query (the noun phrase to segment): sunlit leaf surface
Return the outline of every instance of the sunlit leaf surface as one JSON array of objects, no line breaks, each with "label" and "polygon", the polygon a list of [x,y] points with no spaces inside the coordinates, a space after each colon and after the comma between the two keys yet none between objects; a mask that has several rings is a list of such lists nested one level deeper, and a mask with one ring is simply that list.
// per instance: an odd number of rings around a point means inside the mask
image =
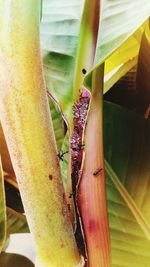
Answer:
[{"label": "sunlit leaf surface", "polygon": [[[79,32],[81,16],[83,8],[83,0],[75,0],[71,1],[67,0],[51,0],[53,1],[43,0],[43,13],[41,25],[41,41],[45,70],[46,83],[48,88],[60,102],[63,108],[63,110],[67,112],[69,108],[67,104],[72,99],[72,86],[76,54],[79,38]],[[95,62],[96,64],[100,62],[110,54],[140,26],[149,15],[150,11],[150,4],[149,0],[142,1],[138,0],[131,1],[127,0],[122,1],[118,0],[111,1],[103,0],[102,3],[101,31],[99,37]]]}]

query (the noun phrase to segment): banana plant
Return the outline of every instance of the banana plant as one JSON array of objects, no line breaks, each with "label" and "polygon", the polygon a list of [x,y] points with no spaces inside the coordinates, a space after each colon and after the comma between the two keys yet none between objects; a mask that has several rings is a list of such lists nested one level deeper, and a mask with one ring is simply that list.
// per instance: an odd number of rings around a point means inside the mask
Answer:
[{"label": "banana plant", "polygon": [[[36,267],[71,267],[80,266],[97,267],[124,266],[124,257],[128,258],[126,266],[132,266],[139,267],[142,261],[147,267],[149,260],[149,239],[150,233],[147,201],[144,202],[146,191],[140,190],[141,175],[137,181],[137,186],[140,197],[136,197],[130,189],[134,184],[133,180],[136,173],[136,167],[132,175],[127,176],[127,185],[123,183],[122,173],[117,172],[109,156],[110,149],[107,145],[107,129],[104,122],[104,148],[103,143],[103,92],[108,91],[115,82],[137,64],[137,57],[139,52],[141,39],[144,31],[148,34],[148,21],[144,22],[150,13],[150,2],[145,0],[144,4],[139,1],[116,1],[112,3],[106,0],[100,1],[96,0],[92,2],[88,0],[82,1],[39,1],[11,0],[7,5],[5,1],[0,0],[0,54],[1,58],[0,67],[1,72],[0,87],[0,118],[4,134],[1,133],[2,146],[1,151],[4,174],[1,175],[2,185],[1,189],[3,193],[3,175],[7,182],[20,190],[25,212],[36,250]],[[7,208],[8,221],[16,221],[18,231],[28,231],[25,216]],[[6,238],[6,233],[4,196],[2,195],[2,228],[1,249]],[[122,219],[125,213],[131,222],[131,226],[124,220],[121,227],[116,217],[117,211]],[[68,179],[67,186],[63,184],[64,168],[69,170],[67,175]],[[133,244],[134,248],[129,256],[127,252],[128,243]],[[137,121],[140,127],[144,127],[140,119],[134,115],[130,118]],[[133,226],[139,234],[136,239],[131,235]],[[63,143],[67,143],[68,151],[60,151]],[[64,159],[69,151],[69,167]],[[118,243],[121,242],[124,250],[119,253]],[[7,266],[4,253],[0,260]],[[139,254],[133,266],[133,254]],[[14,230],[11,223],[8,228],[12,234]],[[123,208],[123,214],[118,210],[119,203]],[[128,238],[124,241],[123,232],[127,232]],[[113,205],[116,201],[117,205],[114,214]],[[148,174],[142,169],[145,180]],[[125,112],[119,110],[121,119]],[[146,249],[137,251],[140,245]],[[104,105],[104,109],[109,110],[109,105]],[[144,208],[139,204],[141,200],[144,204]],[[119,227],[120,237],[115,227]],[[148,127],[143,133],[150,132]],[[111,76],[106,82],[106,75]],[[40,31],[41,33],[41,49],[40,46]],[[143,150],[146,145],[141,143]],[[118,108],[113,106],[112,111]],[[41,15],[41,28],[39,32]],[[130,120],[128,115],[125,120]],[[108,119],[111,113],[107,113]],[[103,148],[105,152],[105,162]],[[128,174],[123,173],[124,177]]]},{"label": "banana plant", "polygon": [[[3,127],[15,172],[17,177],[30,229],[33,235],[37,253],[36,266],[61,266],[63,261],[63,266],[76,266],[80,264],[81,258],[77,249],[68,213],[66,198],[61,179],[59,163],[57,155],[56,144],[46,92],[40,55],[39,40],[39,27],[40,1],[21,1],[19,2],[11,1],[10,6],[6,7],[5,3],[1,1],[1,9],[3,16],[1,26],[1,54],[2,60],[1,69],[2,73],[1,88],[6,87],[5,91],[1,91],[1,120]],[[6,76],[10,73],[7,86],[4,85]],[[5,22],[5,16],[10,13],[7,25]],[[13,112],[13,116],[9,115]],[[32,20],[32,25],[29,24]],[[41,191],[41,184],[43,189]]]}]

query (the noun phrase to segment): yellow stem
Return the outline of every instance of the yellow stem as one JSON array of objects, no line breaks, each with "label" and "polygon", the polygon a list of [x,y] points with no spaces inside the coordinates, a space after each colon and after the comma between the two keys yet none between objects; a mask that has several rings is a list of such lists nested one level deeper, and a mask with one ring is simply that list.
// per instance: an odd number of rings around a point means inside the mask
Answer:
[{"label": "yellow stem", "polygon": [[0,22],[0,71],[1,75],[0,82],[0,118],[6,139],[12,162],[19,186],[30,229],[34,239],[37,254],[36,267],[73,267],[79,264],[81,258],[77,249],[67,209],[67,205],[61,178],[60,168],[57,156],[56,145],[48,103],[46,92],[40,55],[39,38],[39,26],[40,0],[8,0],[10,1],[0,0],[0,11],[1,15]]}]

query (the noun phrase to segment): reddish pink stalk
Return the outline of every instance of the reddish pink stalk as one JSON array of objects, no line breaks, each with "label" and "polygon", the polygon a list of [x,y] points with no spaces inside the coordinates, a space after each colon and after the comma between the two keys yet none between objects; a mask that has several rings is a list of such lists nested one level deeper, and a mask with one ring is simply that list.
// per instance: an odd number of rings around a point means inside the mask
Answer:
[{"label": "reddish pink stalk", "polygon": [[91,103],[88,118],[85,136],[85,156],[83,172],[79,186],[78,193],[78,204],[82,220],[83,226],[87,249],[88,261],[88,267],[110,267],[110,254],[109,235],[109,231],[107,210],[106,189],[104,169],[103,137],[103,133],[102,108],[102,80],[99,78],[104,76],[99,71],[95,71],[93,75],[93,91]]}]

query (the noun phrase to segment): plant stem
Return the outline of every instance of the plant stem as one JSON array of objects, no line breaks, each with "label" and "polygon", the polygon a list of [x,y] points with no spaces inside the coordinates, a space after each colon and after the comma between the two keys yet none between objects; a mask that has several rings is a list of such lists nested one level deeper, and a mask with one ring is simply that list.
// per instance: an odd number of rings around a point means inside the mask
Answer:
[{"label": "plant stem", "polygon": [[104,170],[104,164],[103,141],[103,121],[102,117],[103,111],[103,66],[101,69],[95,70],[92,77],[92,98],[89,112],[88,114],[87,125],[85,133],[85,155],[83,171],[78,191],[78,207],[79,207],[82,220],[88,257],[88,267],[93,267],[97,266],[102,267],[110,267],[110,250],[109,231],[107,210],[106,189]]},{"label": "plant stem", "polygon": [[[73,87],[73,107],[80,102],[80,97],[82,93],[84,80],[86,74],[90,69],[93,65],[95,55],[97,40],[99,27],[100,13],[100,0],[85,0],[83,11],[80,28],[79,42],[76,60],[75,72],[74,76]],[[73,199],[68,197],[71,195],[72,191],[73,184],[78,183],[74,177],[71,178],[71,174],[75,172],[73,165],[72,147],[70,148],[69,155],[69,167],[68,169],[67,200],[70,206],[73,207]],[[73,135],[75,131],[73,120],[74,122],[73,112],[71,112],[69,120],[69,128],[70,142],[72,141]],[[71,207],[72,220],[74,220],[74,211]],[[80,138],[81,140],[84,135],[84,128]],[[71,180],[72,178],[72,183],[71,185]],[[76,176],[78,176],[78,172],[77,174]]]},{"label": "plant stem", "polygon": [[91,1],[89,0],[85,0],[84,8],[82,17],[81,21],[80,32],[80,36],[78,49],[75,72],[73,88],[73,99],[74,103],[78,102],[81,94],[85,75],[90,69],[93,65],[95,55],[97,40],[99,27],[100,11],[100,0],[95,0]]},{"label": "plant stem", "polygon": [[1,74],[0,85],[0,117],[14,169],[18,182],[30,229],[34,239],[37,254],[36,267],[73,267],[78,265],[81,258],[77,249],[68,213],[66,199],[61,178],[60,168],[57,156],[56,144],[51,119],[43,76],[43,72],[40,55],[39,38],[40,1],[34,0],[9,0],[11,1],[0,0],[0,11],[1,15],[0,22],[0,70]]}]

